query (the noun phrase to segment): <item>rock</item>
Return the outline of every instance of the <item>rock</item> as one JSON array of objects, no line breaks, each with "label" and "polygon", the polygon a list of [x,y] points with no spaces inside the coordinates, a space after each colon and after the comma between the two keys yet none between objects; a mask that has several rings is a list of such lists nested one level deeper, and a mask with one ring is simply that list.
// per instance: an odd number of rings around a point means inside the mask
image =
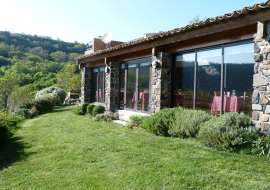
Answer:
[{"label": "rock", "polygon": [[266,105],[265,114],[270,114],[270,105]]},{"label": "rock", "polygon": [[[270,65],[261,65],[260,68],[266,70],[270,69]],[[255,63],[255,65],[256,65],[256,64]]]},{"label": "rock", "polygon": [[255,53],[259,53],[260,52],[260,48],[259,48],[258,44],[255,43],[254,46],[254,51]]},{"label": "rock", "polygon": [[261,74],[254,74],[253,79],[253,86],[256,87],[269,85],[267,84],[270,83],[261,76],[259,75]]},{"label": "rock", "polygon": [[263,38],[257,37],[254,39],[254,42],[262,42],[263,40]]},{"label": "rock", "polygon": [[267,53],[266,58],[266,60],[270,60],[270,53]]},{"label": "rock", "polygon": [[258,73],[258,69],[260,65],[260,62],[258,62],[254,64],[254,73],[257,74]]},{"label": "rock", "polygon": [[259,103],[259,92],[260,91],[254,90],[252,94],[252,103],[255,104]]},{"label": "rock", "polygon": [[262,105],[256,104],[252,104],[252,110],[262,111]]},{"label": "rock", "polygon": [[270,70],[262,70],[264,76],[270,76]]},{"label": "rock", "polygon": [[262,61],[262,56],[259,54],[255,54],[254,56],[254,60],[255,62],[259,62]]},{"label": "rock", "polygon": [[257,89],[260,91],[266,91],[266,87],[265,86],[261,86]]},{"label": "rock", "polygon": [[261,122],[253,121],[252,120],[253,125],[258,129],[261,129]]},{"label": "rock", "polygon": [[264,65],[270,65],[270,60],[265,60],[261,63]]},{"label": "rock", "polygon": [[266,46],[268,47],[264,47],[262,50],[262,53],[269,52],[270,52],[270,47]]},{"label": "rock", "polygon": [[260,112],[254,111],[252,113],[252,120],[258,120],[260,115]]},{"label": "rock", "polygon": [[260,95],[259,104],[264,105],[265,105],[270,101],[265,97],[266,96],[262,94]]},{"label": "rock", "polygon": [[269,116],[265,114],[261,114],[260,117],[260,121],[267,122],[269,120]]},{"label": "rock", "polygon": [[270,124],[268,123],[262,123],[261,126],[261,131],[267,134],[270,134]]}]

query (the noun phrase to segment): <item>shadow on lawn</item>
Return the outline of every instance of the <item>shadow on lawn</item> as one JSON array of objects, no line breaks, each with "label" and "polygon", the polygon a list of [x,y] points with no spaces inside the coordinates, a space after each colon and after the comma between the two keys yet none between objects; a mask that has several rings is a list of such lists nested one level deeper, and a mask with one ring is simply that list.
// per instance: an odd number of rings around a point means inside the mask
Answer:
[{"label": "shadow on lawn", "polygon": [[55,106],[52,112],[58,112],[71,111],[69,110],[71,107],[75,108],[76,106],[75,104],[74,106]]},{"label": "shadow on lawn", "polygon": [[2,146],[0,148],[0,170],[3,170],[1,169],[6,168],[12,164],[18,161],[23,160],[29,156],[31,154],[35,154],[33,153],[25,153],[25,151],[24,151],[26,146],[20,141],[22,139],[18,137],[14,137],[9,140]]}]

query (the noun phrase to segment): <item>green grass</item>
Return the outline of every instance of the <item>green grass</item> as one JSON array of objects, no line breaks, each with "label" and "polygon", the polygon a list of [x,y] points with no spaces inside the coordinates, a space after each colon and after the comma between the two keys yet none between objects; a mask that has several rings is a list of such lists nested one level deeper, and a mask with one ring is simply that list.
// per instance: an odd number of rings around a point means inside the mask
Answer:
[{"label": "green grass", "polygon": [[153,135],[143,130],[135,130],[127,129],[123,126],[110,123],[95,122],[87,116],[76,116],[70,111],[65,111],[61,108],[51,113],[43,115],[38,118],[25,121],[9,143],[0,148],[0,189],[270,189],[270,161],[265,157],[260,157],[222,152],[206,147],[195,139],[167,138]]}]

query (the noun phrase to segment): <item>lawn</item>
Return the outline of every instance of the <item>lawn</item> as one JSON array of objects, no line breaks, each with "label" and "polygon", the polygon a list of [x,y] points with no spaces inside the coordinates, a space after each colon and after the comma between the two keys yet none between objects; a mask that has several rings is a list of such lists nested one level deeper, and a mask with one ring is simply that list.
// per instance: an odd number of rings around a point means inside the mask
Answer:
[{"label": "lawn", "polygon": [[218,151],[205,146],[195,139],[184,139],[156,136],[140,129],[131,130],[121,125],[94,121],[88,116],[76,116],[70,111],[59,108],[52,113],[46,114],[34,119],[26,120],[16,132],[13,138],[5,147],[0,147],[0,189],[270,189],[270,161],[265,157],[259,157]]}]

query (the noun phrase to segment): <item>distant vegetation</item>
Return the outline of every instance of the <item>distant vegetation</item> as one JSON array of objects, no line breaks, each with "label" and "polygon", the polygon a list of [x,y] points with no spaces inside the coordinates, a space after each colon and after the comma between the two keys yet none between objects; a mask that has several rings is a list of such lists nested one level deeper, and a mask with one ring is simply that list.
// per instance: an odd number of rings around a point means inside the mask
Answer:
[{"label": "distant vegetation", "polygon": [[[74,58],[79,56],[84,53],[87,45],[76,42],[72,43],[65,42],[59,39],[55,40],[50,37],[44,36],[31,35],[11,33],[7,31],[0,31],[0,86],[7,88],[4,90],[0,90],[0,108],[10,107],[14,103],[15,99],[20,100],[20,96],[30,95],[31,93],[34,98],[35,92],[50,86],[55,86],[63,88],[64,90],[73,89],[80,89],[80,71],[77,64],[74,60]],[[9,84],[6,83],[10,80]]]}]

